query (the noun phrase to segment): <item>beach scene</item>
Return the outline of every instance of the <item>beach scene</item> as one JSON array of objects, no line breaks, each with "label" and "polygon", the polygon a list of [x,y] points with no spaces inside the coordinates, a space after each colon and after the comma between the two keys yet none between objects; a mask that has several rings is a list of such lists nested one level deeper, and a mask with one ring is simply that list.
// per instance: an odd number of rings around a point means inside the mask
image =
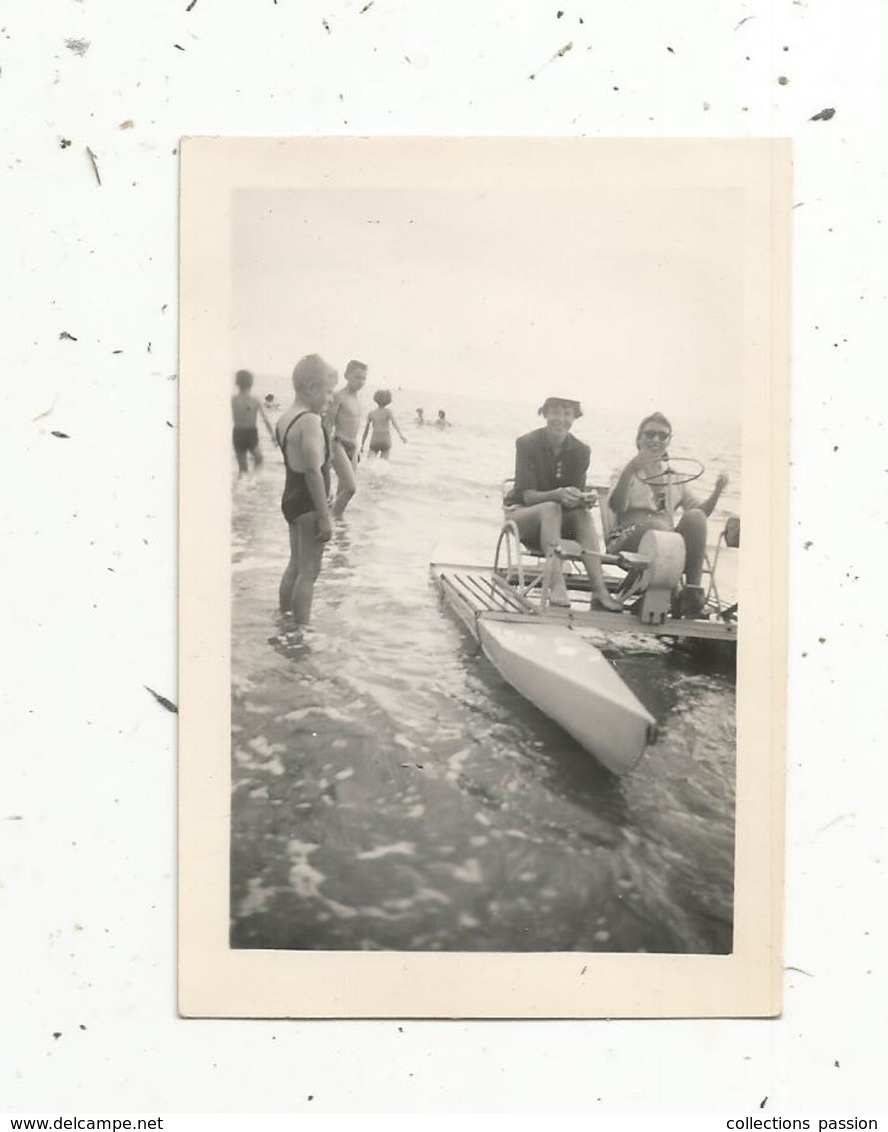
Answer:
[{"label": "beach scene", "polygon": [[[500,483],[512,471],[514,436],[536,426],[535,408],[453,396],[445,403],[453,428],[413,427],[416,407],[440,408],[420,391],[403,390],[392,401],[408,439],[389,459],[361,463],[357,494],[327,547],[309,630],[288,632],[277,611],[277,587],[288,553],[280,509],[283,465],[270,451],[262,471],[249,480],[233,481],[232,578],[232,946],[263,948],[725,952],[732,948],[735,687],[730,667],[713,671],[692,656],[656,641],[626,638],[606,652],[632,690],[658,720],[661,735],[631,775],[616,778],[500,677],[438,594],[428,573],[431,561],[491,563],[502,516]],[[711,520],[713,533],[739,506],[738,438],[701,423],[690,425],[676,448],[732,475],[721,509]],[[576,433],[592,442],[594,471],[606,480],[631,451],[636,421],[613,419]]]},{"label": "beach scene", "polygon": [[[543,202],[538,193],[374,190],[243,192],[234,211],[231,395],[236,368],[246,365],[273,427],[293,402],[292,367],[302,355],[318,350],[342,380],[349,357],[366,361],[361,425],[382,389],[400,432],[384,454],[365,452],[355,471],[355,493],[325,543],[308,625],[281,614],[278,589],[291,552],[281,502],[287,476],[280,448],[262,432],[263,463],[242,475],[232,454],[230,946],[258,949],[728,954],[733,946],[736,714],[734,661],[678,639],[634,632],[631,616],[617,634],[578,624],[575,631],[601,655],[656,728],[632,770],[616,774],[500,672],[436,587],[432,563],[491,568],[503,519],[504,482],[516,474],[516,439],[548,423],[537,414],[547,395],[581,403],[570,434],[591,449],[587,483],[609,484],[635,454],[639,421],[656,410],[670,419],[669,458],[697,460],[703,469],[691,488],[701,500],[719,486],[704,530],[711,560],[726,519],[741,515],[739,316],[741,213],[733,193],[604,191],[593,208],[576,190],[546,195],[545,219],[529,222]],[[719,586],[728,599],[735,592],[739,549],[720,548]],[[287,290],[295,261],[307,286]],[[601,539],[600,507],[589,511]]]}]

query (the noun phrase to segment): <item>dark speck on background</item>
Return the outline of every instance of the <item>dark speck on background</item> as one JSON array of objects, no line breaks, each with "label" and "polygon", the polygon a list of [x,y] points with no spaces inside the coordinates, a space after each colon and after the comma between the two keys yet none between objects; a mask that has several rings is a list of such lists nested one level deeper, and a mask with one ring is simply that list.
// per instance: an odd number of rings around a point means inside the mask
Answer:
[{"label": "dark speck on background", "polygon": [[86,151],[92,166],[92,167],[98,186],[102,184],[98,166],[96,153],[95,154],[88,145]]},{"label": "dark speck on background", "polygon": [[52,430],[51,435],[57,438],[68,439],[70,438],[69,434],[56,430]]},{"label": "dark speck on background", "polygon": [[667,51],[670,53],[675,54],[675,53],[674,49],[670,46],[667,45]]},{"label": "dark speck on background", "polygon": [[[562,57],[573,49],[573,43],[571,41],[559,48],[554,54],[540,69],[541,70],[553,62],[557,59]],[[529,75],[529,79],[534,80],[539,72],[539,71]]]},{"label": "dark speck on background", "polygon": [[327,33],[331,33],[331,29],[327,20],[323,18],[322,25]]},{"label": "dark speck on background", "polygon": [[62,1035],[62,1033],[57,1031],[53,1032],[52,1036],[54,1040],[58,1040]]},{"label": "dark speck on background", "polygon": [[154,697],[157,702],[167,710],[173,713],[177,713],[178,711],[177,705],[165,697],[155,691],[147,685],[142,686]]},{"label": "dark speck on background", "polygon": [[173,46],[177,49],[183,52],[185,51],[185,48],[177,43],[174,43]]},{"label": "dark speck on background", "polygon": [[198,0],[190,0],[190,2],[185,9],[186,13],[191,11],[195,6]]},{"label": "dark speck on background", "polygon": [[62,340],[78,341],[78,339],[74,336],[65,330],[59,333],[59,339]]},{"label": "dark speck on background", "polygon": [[364,14],[367,10],[373,6],[374,0],[369,0],[369,2],[367,3],[360,9],[358,14]]},{"label": "dark speck on background", "polygon": [[90,45],[90,41],[81,39],[71,38],[65,40],[65,45],[72,53],[81,57],[85,55],[89,49]]},{"label": "dark speck on background", "polygon": [[778,79],[778,84],[783,86],[787,85],[789,81],[788,77],[784,76],[780,76]]},{"label": "dark speck on background", "polygon": [[765,1109],[764,1108],[768,1100],[768,1096],[766,1095],[762,1100],[759,1105],[760,1110],[761,1109]]},{"label": "dark speck on background", "polygon": [[65,149],[70,147],[71,143],[70,139],[62,138],[60,140],[60,148]]},{"label": "dark speck on background", "polygon": [[825,108],[810,118],[809,121],[827,121],[834,117],[836,110],[833,108]]}]

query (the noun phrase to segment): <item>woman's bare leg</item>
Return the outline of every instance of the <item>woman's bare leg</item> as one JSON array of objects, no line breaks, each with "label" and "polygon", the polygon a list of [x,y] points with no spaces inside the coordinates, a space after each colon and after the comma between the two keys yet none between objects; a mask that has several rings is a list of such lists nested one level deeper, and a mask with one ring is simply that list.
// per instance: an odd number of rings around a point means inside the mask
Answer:
[{"label": "woman's bare leg", "polygon": [[[518,508],[510,513],[510,517],[516,522],[521,537],[531,543],[537,542],[544,553],[561,541],[562,507],[553,500],[529,506]],[[552,573],[550,589],[550,600],[557,605],[569,605],[569,599],[560,562],[556,558],[552,564]]]},{"label": "woman's bare leg", "polygon": [[702,580],[702,569],[706,550],[707,520],[705,513],[697,507],[683,513],[675,529],[683,538],[686,550],[685,565],[685,577],[688,585],[699,586]]},{"label": "woman's bare leg", "polygon": [[589,580],[592,592],[601,607],[610,611],[622,611],[622,603],[611,597],[606,587],[601,565],[600,552],[597,535],[588,511],[584,509],[572,509],[564,514],[564,527],[567,537],[572,537],[580,544],[582,561]]}]

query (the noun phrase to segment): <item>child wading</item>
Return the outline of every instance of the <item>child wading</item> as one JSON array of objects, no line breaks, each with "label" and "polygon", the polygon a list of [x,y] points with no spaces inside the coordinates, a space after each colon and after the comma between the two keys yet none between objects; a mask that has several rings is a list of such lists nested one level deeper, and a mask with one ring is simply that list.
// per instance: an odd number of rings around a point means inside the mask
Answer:
[{"label": "child wading", "polygon": [[370,453],[388,459],[392,444],[391,437],[392,426],[403,443],[407,442],[396,421],[394,415],[389,407],[392,397],[390,390],[382,389],[376,391],[373,396],[378,408],[371,411],[368,415],[361,443],[362,455],[368,434],[371,430],[369,449]]},{"label": "child wading", "polygon": [[357,463],[357,438],[362,410],[358,395],[367,380],[367,366],[362,362],[354,360],[348,362],[345,372],[346,387],[336,392],[325,422],[332,437],[332,462],[337,478],[337,493],[332,505],[333,518],[340,518],[356,490],[355,468]]},{"label": "child wading", "polygon": [[283,413],[276,426],[278,442],[283,453],[287,473],[280,507],[289,527],[290,558],[280,584],[279,596],[281,612],[291,612],[299,625],[310,621],[314,585],[320,569],[324,548],[332,533],[331,518],[327,501],[329,490],[330,443],[321,421],[337,380],[336,371],[317,354],[303,357],[293,371],[294,401]]},{"label": "child wading", "polygon": [[232,395],[231,402],[233,422],[232,440],[239,471],[239,478],[248,472],[248,455],[252,456],[256,469],[262,464],[262,456],[259,446],[259,437],[256,425],[257,413],[261,416],[271,438],[275,441],[275,435],[262,403],[250,391],[253,384],[253,376],[249,371],[239,370],[234,378],[239,392]]}]

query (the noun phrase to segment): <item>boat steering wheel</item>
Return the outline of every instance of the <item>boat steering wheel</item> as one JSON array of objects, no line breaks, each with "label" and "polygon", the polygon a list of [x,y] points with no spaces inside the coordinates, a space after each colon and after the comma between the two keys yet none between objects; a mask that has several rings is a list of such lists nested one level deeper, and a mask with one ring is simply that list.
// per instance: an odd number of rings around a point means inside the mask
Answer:
[{"label": "boat steering wheel", "polygon": [[[639,478],[646,484],[653,486],[679,486],[692,482],[700,477],[705,471],[704,464],[692,458],[666,456],[667,468],[649,477],[640,476]],[[676,473],[673,465],[684,465],[686,470],[679,469]]]}]

